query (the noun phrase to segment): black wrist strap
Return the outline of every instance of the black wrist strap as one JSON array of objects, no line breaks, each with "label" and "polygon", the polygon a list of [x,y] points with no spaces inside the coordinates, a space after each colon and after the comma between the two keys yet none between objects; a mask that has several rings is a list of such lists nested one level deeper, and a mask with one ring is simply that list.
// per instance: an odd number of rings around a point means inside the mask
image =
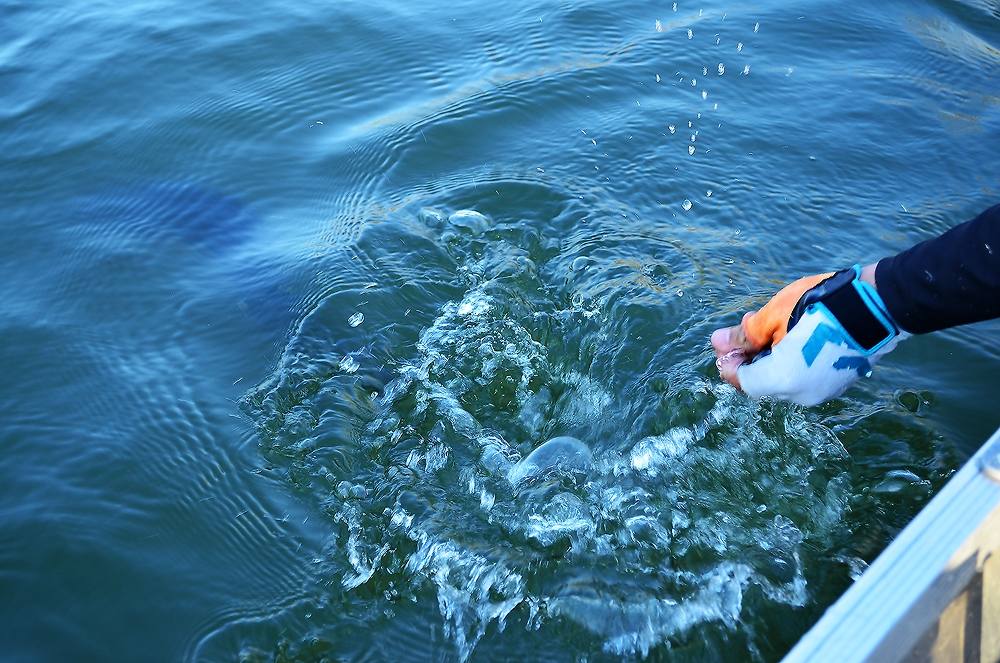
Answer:
[{"label": "black wrist strap", "polygon": [[895,334],[896,330],[889,327],[874,314],[853,284],[857,277],[857,272],[853,268],[840,271],[803,294],[789,318],[788,329],[789,331],[813,304],[822,303],[837,320],[852,339],[865,351],[870,351]]}]

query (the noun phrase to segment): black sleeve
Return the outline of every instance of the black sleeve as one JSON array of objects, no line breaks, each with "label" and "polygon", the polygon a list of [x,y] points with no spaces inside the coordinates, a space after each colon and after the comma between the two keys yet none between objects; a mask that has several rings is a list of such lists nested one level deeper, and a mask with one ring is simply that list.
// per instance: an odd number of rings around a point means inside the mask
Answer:
[{"label": "black sleeve", "polygon": [[906,331],[917,334],[930,332],[954,326],[1000,317],[1000,204],[987,210],[974,219],[953,228],[938,237],[923,242],[893,257],[883,259],[877,264],[875,278],[877,289],[894,319]]}]

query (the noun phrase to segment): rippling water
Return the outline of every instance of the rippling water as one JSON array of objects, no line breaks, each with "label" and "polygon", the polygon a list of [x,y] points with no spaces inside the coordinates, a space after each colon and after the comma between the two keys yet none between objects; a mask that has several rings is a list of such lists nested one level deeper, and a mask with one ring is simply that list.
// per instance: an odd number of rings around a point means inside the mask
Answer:
[{"label": "rippling water", "polygon": [[[717,379],[706,336],[793,277],[884,256],[969,217],[997,199],[1000,122],[1000,11],[990,2],[601,3],[212,3],[197,7],[164,0],[128,4],[0,1],[0,199],[2,422],[0,576],[4,655],[14,660],[598,660],[647,656],[660,660],[778,660],[996,426],[997,323],[909,340],[865,383],[820,409],[749,402]],[[511,468],[547,439],[571,435],[589,447],[589,463],[512,480]]]}]

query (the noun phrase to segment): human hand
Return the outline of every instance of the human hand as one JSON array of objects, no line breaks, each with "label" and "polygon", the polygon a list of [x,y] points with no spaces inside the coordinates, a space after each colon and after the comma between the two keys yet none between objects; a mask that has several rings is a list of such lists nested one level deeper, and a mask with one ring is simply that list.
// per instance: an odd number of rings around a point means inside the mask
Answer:
[{"label": "human hand", "polygon": [[711,339],[721,377],[753,397],[769,396],[806,405],[815,405],[840,395],[859,377],[869,375],[874,364],[906,336],[893,321],[875,288],[873,264],[863,270],[857,266],[851,269],[801,278],[782,289],[761,310],[745,314],[739,325],[716,330]]}]

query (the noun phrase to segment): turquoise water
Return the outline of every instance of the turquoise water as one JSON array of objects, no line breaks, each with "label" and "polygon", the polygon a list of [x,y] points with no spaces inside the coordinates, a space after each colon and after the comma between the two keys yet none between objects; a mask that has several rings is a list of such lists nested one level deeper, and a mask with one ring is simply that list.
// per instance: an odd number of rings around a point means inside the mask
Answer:
[{"label": "turquoise water", "polygon": [[[5,660],[615,660],[778,660],[996,427],[997,323],[908,340],[869,379],[839,400],[815,409],[749,402],[718,381],[706,337],[793,277],[888,255],[996,203],[1000,178],[1000,11],[989,2],[540,3],[265,2],[0,2],[0,367],[0,590]],[[587,444],[590,463],[511,484],[510,468],[551,436],[572,435]]]}]

